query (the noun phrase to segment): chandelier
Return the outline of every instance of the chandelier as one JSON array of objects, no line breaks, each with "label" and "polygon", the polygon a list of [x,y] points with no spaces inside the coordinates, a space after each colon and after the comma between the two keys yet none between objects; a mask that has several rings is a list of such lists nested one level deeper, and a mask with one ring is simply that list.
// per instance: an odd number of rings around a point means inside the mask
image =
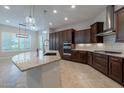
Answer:
[{"label": "chandelier", "polygon": [[27,27],[31,28],[29,29],[32,30],[37,30],[36,27],[36,25],[34,15],[34,6],[30,6],[30,10],[29,17],[28,15],[25,19]]}]

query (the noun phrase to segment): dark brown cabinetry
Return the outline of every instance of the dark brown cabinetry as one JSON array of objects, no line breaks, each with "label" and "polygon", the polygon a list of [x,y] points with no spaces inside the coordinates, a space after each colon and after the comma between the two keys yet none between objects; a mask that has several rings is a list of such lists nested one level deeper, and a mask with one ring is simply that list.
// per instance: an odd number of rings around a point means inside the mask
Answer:
[{"label": "dark brown cabinetry", "polygon": [[56,33],[50,33],[49,36],[50,43],[49,41],[50,45],[49,43],[49,49],[52,50],[56,50]]},{"label": "dark brown cabinetry", "polygon": [[92,23],[91,28],[90,38],[91,40],[90,39],[91,43],[103,43],[103,36],[97,36],[98,33],[103,32],[103,22],[97,22],[93,24]]},{"label": "dark brown cabinetry", "polygon": [[49,36],[49,49],[52,50],[53,49],[52,45],[53,45],[52,41],[53,43],[52,37],[52,33],[50,33]]},{"label": "dark brown cabinetry", "polygon": [[121,83],[122,83],[122,58],[116,57],[109,57],[109,77],[110,77],[115,80]]},{"label": "dark brown cabinetry", "polygon": [[97,69],[103,73],[107,75],[108,73],[108,56],[106,55],[95,53],[93,53],[93,67]]},{"label": "dark brown cabinetry", "polygon": [[92,66],[93,57],[93,53],[92,52],[88,52],[88,60],[87,61],[88,65]]},{"label": "dark brown cabinetry", "polygon": [[72,50],[71,60],[74,61],[82,63],[87,63],[87,51],[82,51],[76,50]]},{"label": "dark brown cabinetry", "polygon": [[83,43],[90,43],[90,29],[87,29],[83,30],[75,31],[75,42],[76,44]]},{"label": "dark brown cabinetry", "polygon": [[124,84],[124,61],[123,64],[123,68],[122,66],[123,72],[122,70],[123,74],[122,72],[123,78],[123,86]]},{"label": "dark brown cabinetry", "polygon": [[121,9],[116,12],[116,32],[117,30],[116,37],[116,41],[119,42],[124,42],[124,8]]},{"label": "dark brown cabinetry", "polygon": [[52,50],[59,50],[61,57],[63,57],[63,44],[65,41],[73,44],[76,42],[74,40],[75,36],[74,38],[75,34],[74,36],[75,30],[73,29],[68,29],[66,30],[57,32],[51,33],[49,35],[50,44],[48,45],[50,46],[49,49]]}]

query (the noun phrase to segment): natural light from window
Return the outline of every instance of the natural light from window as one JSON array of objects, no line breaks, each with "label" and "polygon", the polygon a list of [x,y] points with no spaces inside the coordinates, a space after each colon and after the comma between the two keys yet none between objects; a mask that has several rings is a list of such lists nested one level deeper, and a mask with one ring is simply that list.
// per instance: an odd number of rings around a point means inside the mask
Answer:
[{"label": "natural light from window", "polygon": [[28,36],[28,38],[20,38],[16,37],[16,33],[8,32],[2,32],[2,37],[1,35],[2,39],[2,50],[18,50],[31,49],[31,35]]}]

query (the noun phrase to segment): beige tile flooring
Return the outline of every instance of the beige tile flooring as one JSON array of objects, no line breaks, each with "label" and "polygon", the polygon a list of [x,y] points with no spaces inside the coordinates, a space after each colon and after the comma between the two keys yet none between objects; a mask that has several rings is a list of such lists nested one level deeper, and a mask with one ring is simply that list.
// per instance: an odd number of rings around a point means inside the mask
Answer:
[{"label": "beige tile flooring", "polygon": [[[101,73],[97,71],[91,67],[87,65],[73,62],[62,60],[60,62],[60,71],[62,87],[65,88],[118,88],[122,87],[121,85],[110,79]],[[0,87],[3,88],[7,88],[5,87],[11,88],[15,88],[19,87],[23,88],[27,87],[26,82],[26,73],[24,72],[20,72],[15,65],[11,64],[13,63],[8,61],[4,61],[6,62],[2,61],[2,63],[0,60]]]}]

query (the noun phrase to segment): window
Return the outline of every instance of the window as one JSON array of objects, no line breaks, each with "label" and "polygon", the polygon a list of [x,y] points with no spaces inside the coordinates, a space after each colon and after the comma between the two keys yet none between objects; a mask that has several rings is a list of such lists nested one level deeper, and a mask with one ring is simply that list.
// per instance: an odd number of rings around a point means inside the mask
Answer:
[{"label": "window", "polygon": [[26,49],[30,49],[31,47],[31,36],[30,34],[28,38],[20,38],[16,37],[16,33],[6,32],[2,32],[2,50],[13,50]]}]

